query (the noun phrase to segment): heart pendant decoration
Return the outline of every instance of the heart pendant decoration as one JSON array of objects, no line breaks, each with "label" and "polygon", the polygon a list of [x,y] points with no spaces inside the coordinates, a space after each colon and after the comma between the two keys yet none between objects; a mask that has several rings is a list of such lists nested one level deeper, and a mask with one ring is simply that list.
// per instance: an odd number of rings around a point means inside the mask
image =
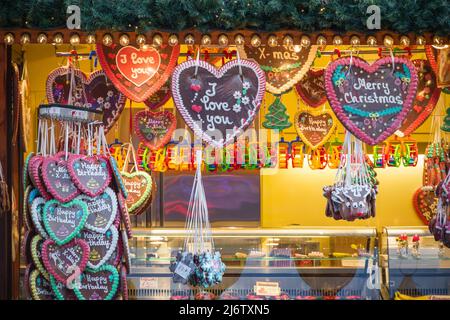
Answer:
[{"label": "heart pendant decoration", "polygon": [[93,198],[82,195],[78,199],[86,203],[89,213],[84,227],[89,230],[94,231],[99,233],[103,233],[107,232],[113,223],[116,218],[118,213],[117,198],[115,193],[111,188],[107,188],[104,193],[98,196]]},{"label": "heart pendant decoration", "polygon": [[163,86],[147,99],[144,102],[147,107],[152,110],[155,110],[162,106],[169,100],[171,96],[170,85],[170,80],[167,80],[164,84]]},{"label": "heart pendant decoration", "polygon": [[[102,121],[104,126],[105,133],[108,132],[118,119],[125,105],[126,100],[126,96],[119,91],[108,79],[104,71],[99,70],[87,75],[82,70],[65,67],[61,67],[54,70],[49,74],[46,84],[47,99],[49,103],[68,104],[95,110],[100,110],[104,113]],[[74,99],[70,104],[68,100],[70,91],[70,81],[67,81],[73,71],[75,84],[73,90],[72,99]]]},{"label": "heart pendant decoration", "polygon": [[25,190],[31,182],[29,175],[28,168],[29,160],[34,157],[34,152],[30,152],[25,159],[23,167],[23,172],[22,176],[23,180],[23,190]]},{"label": "heart pendant decoration", "polygon": [[[192,59],[181,64],[176,67],[172,76],[172,95],[176,106],[186,123],[199,138],[216,148],[220,148],[232,142],[250,126],[259,110],[265,91],[265,81],[263,72],[255,61],[245,60],[233,60],[227,63],[219,69],[204,61],[197,62]],[[242,70],[242,77],[239,75]]]},{"label": "heart pendant decoration", "polygon": [[123,194],[118,194],[117,197],[118,201],[121,220],[122,221],[125,228],[126,234],[127,232],[127,236],[130,240],[132,237],[132,231],[131,222],[127,205],[126,200],[122,195]]},{"label": "heart pendant decoration", "polygon": [[325,82],[327,97],[334,112],[338,118],[349,131],[359,139],[370,145],[375,145],[383,141],[395,132],[401,125],[411,108],[416,94],[418,81],[416,69],[412,63],[407,59],[397,57],[393,58],[389,57],[379,59],[370,65],[361,58],[345,57],[336,60],[329,65],[325,72]]},{"label": "heart pendant decoration", "polygon": [[48,234],[45,230],[43,222],[43,209],[46,202],[43,197],[36,197],[31,203],[30,209],[31,211],[31,217],[33,225],[35,229],[41,236],[41,237],[45,239],[48,238]]},{"label": "heart pendant decoration", "polygon": [[38,190],[42,197],[46,199],[46,200],[50,200],[52,197],[50,193],[48,192],[42,179],[42,165],[44,158],[43,156],[38,155],[29,159],[28,166],[28,170],[31,182]]},{"label": "heart pendant decoration", "polygon": [[302,47],[298,53],[295,49],[294,45],[279,45],[272,47],[267,45],[265,46],[254,47],[250,45],[238,46],[241,57],[255,60],[264,72],[267,83],[266,88],[268,92],[278,95],[290,90],[295,84],[303,78],[310,68],[316,56],[317,46]]},{"label": "heart pendant decoration", "polygon": [[325,111],[316,111],[318,112],[310,111],[302,111],[296,114],[295,119],[295,127],[298,134],[302,141],[313,150],[314,150],[323,145],[329,138],[333,133],[337,125],[337,123],[333,113],[327,110]]},{"label": "heart pendant decoration", "polygon": [[438,60],[439,62],[439,55],[444,55],[442,60],[447,61],[446,56],[448,48],[441,49],[437,49],[430,45],[426,45],[425,48],[426,55],[434,72],[437,77],[436,82],[437,80],[437,85],[442,88],[443,93],[450,94],[450,86],[448,86],[448,72],[449,68],[447,63],[446,65],[446,69],[442,68],[440,71]]},{"label": "heart pendant decoration", "polygon": [[[118,241],[116,247],[116,248],[112,253],[110,257],[106,262],[106,264],[112,265],[117,267],[121,263],[123,255],[123,246],[122,242],[121,237],[118,237]],[[118,230],[117,227],[116,230]]]},{"label": "heart pendant decoration", "polygon": [[79,288],[75,287],[74,291],[76,295],[79,300],[111,300],[115,295],[117,291],[119,283],[119,275],[117,269],[113,266],[109,265],[105,265],[95,270],[88,268],[81,276],[81,284]]},{"label": "heart pendant decoration", "polygon": [[147,201],[151,196],[152,188],[152,181],[151,177],[147,172],[141,171],[136,172],[132,173],[121,172],[125,187],[127,188],[128,197],[126,198],[126,202],[128,209],[129,214],[133,214],[141,208]]},{"label": "heart pendant decoration", "polygon": [[120,269],[120,279],[121,291],[123,298],[123,300],[128,300],[128,290],[127,279],[127,275],[126,268],[122,265]]},{"label": "heart pendant decoration", "polygon": [[85,270],[89,257],[90,250],[88,244],[83,240],[79,239],[75,239],[61,246],[57,245],[55,241],[48,239],[43,243],[42,250],[42,259],[45,267],[51,276],[61,283],[66,284],[69,278],[77,271],[82,272]]},{"label": "heart pendant decoration", "polygon": [[32,270],[29,279],[29,283],[31,298],[34,300],[56,300],[56,297],[52,289],[51,285],[49,281],[41,272],[37,270]]},{"label": "heart pendant decoration", "polygon": [[67,168],[67,161],[64,160],[65,156],[65,152],[64,151],[56,154],[56,155],[45,158],[42,163],[42,178],[47,189],[52,196],[56,199],[61,202],[67,202],[73,200],[80,192],[72,181]]},{"label": "heart pendant decoration", "polygon": [[111,180],[111,175],[108,158],[101,156],[92,156],[92,157],[80,155],[70,155],[68,162],[68,170],[73,182],[82,192],[91,197],[95,197],[103,193],[108,186]]},{"label": "heart pendant decoration", "polygon": [[315,71],[310,69],[307,73],[295,86],[297,94],[299,95],[304,102],[306,104],[310,107],[315,108],[320,106],[324,104],[327,100],[325,89],[324,70],[322,69]]},{"label": "heart pendant decoration", "polygon": [[95,269],[101,266],[107,262],[115,251],[117,247],[118,237],[118,232],[115,226],[111,226],[109,230],[105,233],[99,233],[88,230],[83,230],[80,235],[80,238],[84,240],[88,245],[90,249],[89,255],[89,259],[87,263],[88,267]]},{"label": "heart pendant decoration", "polygon": [[435,107],[438,100],[439,100],[441,89],[437,87],[436,77],[428,60],[417,59],[412,61],[412,62],[416,68],[418,76],[418,89],[414,100],[412,109],[408,113],[405,119],[403,120],[402,125],[395,133],[401,137],[407,136],[414,132],[418,127],[422,125],[431,114]]},{"label": "heart pendant decoration", "polygon": [[82,201],[75,199],[67,203],[61,203],[56,200],[51,200],[46,202],[43,209],[43,220],[45,228],[50,238],[54,240],[57,245],[63,245],[71,241],[81,231],[84,226],[89,213],[87,205]]},{"label": "heart pendant decoration", "polygon": [[125,198],[128,196],[122,177],[120,171],[118,167],[117,161],[113,156],[109,156],[109,161],[113,176],[114,176],[114,180],[117,191],[121,193]]},{"label": "heart pendant decoration", "polygon": [[36,190],[33,185],[28,185],[24,192],[23,199],[24,199],[23,203],[22,214],[23,219],[26,229],[29,230],[33,228],[33,224],[31,216],[31,204],[35,197],[34,197],[30,201],[30,194],[33,193],[38,193],[38,192],[37,188]]},{"label": "heart pendant decoration", "polygon": [[176,119],[172,112],[169,111],[155,112],[144,110],[143,111],[137,112],[135,116],[135,132],[143,143],[152,150],[156,150],[164,146],[170,141],[173,132],[176,128]]},{"label": "heart pendant decoration", "polygon": [[102,44],[97,44],[97,50],[100,64],[116,88],[130,99],[137,102],[143,102],[155,93],[165,84],[177,62],[180,48],[180,45],[171,46],[167,44],[160,45],[157,49],[153,47],[144,48],[140,49],[130,45],[124,47],[114,44],[110,46],[106,46]]},{"label": "heart pendant decoration", "polygon": [[421,188],[417,189],[413,196],[413,205],[415,210],[419,217],[425,225],[428,225],[432,218],[436,216],[438,203],[438,197],[436,197],[434,191],[430,190],[425,190]]},{"label": "heart pendant decoration", "polygon": [[39,235],[35,235],[37,236],[34,236],[31,242],[31,252],[32,260],[34,265],[43,277],[47,280],[49,280],[49,275],[47,271],[44,267],[42,256],[42,247],[45,240],[45,238],[43,238]]}]

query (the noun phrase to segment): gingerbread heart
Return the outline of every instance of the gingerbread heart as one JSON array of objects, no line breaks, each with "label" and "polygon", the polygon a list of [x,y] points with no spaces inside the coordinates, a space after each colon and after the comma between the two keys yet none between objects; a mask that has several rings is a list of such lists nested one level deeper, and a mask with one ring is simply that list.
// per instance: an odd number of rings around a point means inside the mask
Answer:
[{"label": "gingerbread heart", "polygon": [[304,102],[306,104],[310,107],[316,108],[324,104],[327,100],[325,89],[324,71],[323,69],[315,71],[310,69],[307,73],[295,86],[297,94],[299,95]]},{"label": "gingerbread heart", "polygon": [[125,228],[125,230],[129,239],[133,238],[132,237],[132,231],[131,222],[127,205],[126,200],[122,195],[123,194],[118,194],[117,196],[119,208],[121,219]]},{"label": "gingerbread heart", "polygon": [[31,193],[36,194],[38,194],[37,188],[36,190],[33,185],[28,185],[25,190],[24,193],[23,197],[24,201],[23,200],[22,214],[23,220],[27,230],[29,230],[33,228],[33,224],[31,216],[31,212],[30,210],[32,200],[34,200],[35,196],[30,202],[30,195]]},{"label": "gingerbread heart", "polygon": [[128,290],[127,279],[127,275],[126,268],[122,265],[120,269],[120,277],[121,291],[123,298],[123,300],[128,300]]},{"label": "gingerbread heart", "polygon": [[117,191],[120,191],[125,198],[128,196],[126,188],[125,188],[121,174],[118,168],[117,161],[114,157],[110,156],[109,161],[113,176],[114,176],[114,180],[116,187]]},{"label": "gingerbread heart", "polygon": [[82,239],[87,243],[90,249],[89,258],[87,264],[89,268],[95,269],[105,264],[110,259],[117,247],[118,239],[119,235],[117,230],[115,226],[111,226],[107,232],[103,233],[99,233],[92,231],[86,229],[81,232],[80,237]]},{"label": "gingerbread heart", "polygon": [[78,199],[86,203],[88,208],[89,213],[84,227],[89,230],[94,231],[99,233],[103,233],[107,232],[115,220],[118,214],[118,210],[117,199],[116,195],[111,188],[107,188],[104,193],[96,197],[90,197],[82,195]]},{"label": "gingerbread heart", "polygon": [[47,189],[52,196],[56,199],[61,202],[66,202],[70,201],[76,197],[80,192],[72,181],[67,168],[67,161],[65,161],[65,153],[66,152],[62,151],[53,156],[45,157],[42,163],[42,178]]},{"label": "gingerbread heart", "polygon": [[50,275],[50,282],[52,289],[52,290],[56,297],[56,300],[77,300],[77,298],[74,292],[70,289],[66,287],[63,283],[56,281],[54,277]]},{"label": "gingerbread heart", "polygon": [[[120,92],[107,78],[104,70],[98,70],[88,75],[78,69],[61,67],[54,70],[49,74],[46,84],[47,99],[49,103],[68,104],[87,108],[95,110],[101,110],[103,114],[102,122],[104,126],[105,132],[108,132],[118,119],[125,105],[126,99],[125,95]],[[70,81],[67,81],[71,75],[73,70],[75,84],[72,95],[73,101],[69,104]]]},{"label": "gingerbread heart", "polygon": [[428,60],[417,59],[412,61],[417,70],[418,76],[418,89],[414,100],[412,109],[408,113],[405,119],[403,120],[402,125],[395,133],[397,135],[401,137],[407,136],[414,132],[419,127],[420,127],[431,114],[435,107],[438,100],[439,100],[441,89],[437,87],[436,78],[435,73],[434,73]]},{"label": "gingerbread heart", "polygon": [[189,60],[176,67],[172,76],[172,95],[176,106],[186,123],[199,138],[216,148],[220,148],[235,141],[252,123],[258,113],[265,89],[265,81],[263,73],[259,66],[254,61],[246,60],[232,60],[219,69],[204,61]]},{"label": "gingerbread heart", "polygon": [[87,205],[82,201],[75,199],[67,203],[61,203],[56,200],[51,200],[45,203],[43,210],[43,220],[45,228],[49,236],[59,245],[64,245],[73,239],[81,231],[84,226],[89,213]]},{"label": "gingerbread heart", "polygon": [[44,157],[40,155],[37,155],[28,160],[28,170],[31,182],[39,191],[39,192],[46,200],[50,200],[52,197],[50,193],[48,192],[42,179],[42,165],[44,158]]},{"label": "gingerbread heart", "polygon": [[413,205],[416,212],[419,217],[425,225],[428,225],[432,218],[436,216],[438,203],[438,198],[435,194],[433,190],[428,190],[421,188],[417,189],[413,196]]},{"label": "gingerbread heart", "polygon": [[82,192],[91,197],[95,197],[103,193],[108,186],[111,180],[111,173],[108,158],[101,156],[96,156],[70,155],[68,162],[68,170],[73,182]]},{"label": "gingerbread heart", "polygon": [[137,102],[143,102],[160,89],[165,84],[177,62],[180,48],[180,45],[171,46],[164,44],[160,45],[157,49],[151,46],[143,48],[137,48],[133,46],[128,46],[124,47],[114,44],[110,46],[106,46],[102,44],[97,44],[97,51],[100,63],[103,69],[116,88],[126,95],[130,99]]},{"label": "gingerbread heart", "polygon": [[34,152],[30,152],[25,159],[23,167],[23,176],[22,174],[23,182],[23,190],[25,190],[31,182],[29,175],[28,169],[29,161],[33,156],[34,158]]},{"label": "gingerbread heart", "polygon": [[442,68],[441,69],[442,72],[440,72],[439,63],[438,64],[439,59],[439,55],[442,55],[444,61],[447,61],[446,55],[448,54],[448,48],[438,49],[431,45],[426,45],[425,48],[426,55],[434,72],[436,76],[437,85],[441,88],[444,93],[449,94],[450,92],[450,86],[448,86],[448,63],[446,69]]},{"label": "gingerbread heart", "polygon": [[33,270],[30,274],[29,279],[29,285],[31,298],[34,300],[56,300],[56,297],[52,289],[51,285],[49,281],[41,272],[37,270]]},{"label": "gingerbread heart", "polygon": [[154,110],[155,110],[162,106],[169,100],[171,96],[170,87],[170,80],[167,80],[164,84],[164,85],[159,88],[156,92],[147,99],[144,102],[149,109]]},{"label": "gingerbread heart", "polygon": [[176,128],[176,119],[172,112],[168,111],[154,112],[143,110],[144,111],[137,112],[135,116],[135,132],[143,143],[152,150],[156,150],[164,146],[170,141],[173,132]]},{"label": "gingerbread heart", "polygon": [[46,280],[49,280],[49,275],[47,271],[44,266],[42,256],[42,248],[43,244],[46,239],[41,237],[40,235],[37,235],[33,237],[31,244],[31,250],[32,260],[34,265],[39,271]]},{"label": "gingerbread heart", "polygon": [[301,111],[296,114],[295,119],[295,127],[298,134],[302,141],[313,150],[314,150],[323,145],[329,138],[333,133],[337,125],[337,123],[333,113],[329,111],[325,110],[326,111]]},{"label": "gingerbread heart", "polygon": [[127,190],[128,196],[126,199],[126,203],[128,208],[129,213],[132,214],[142,207],[147,201],[151,197],[152,187],[152,181],[151,176],[146,172],[142,171],[138,171],[133,173],[122,172],[122,178],[125,186]]},{"label": "gingerbread heart", "polygon": [[334,112],[338,118],[349,131],[359,139],[370,145],[374,145],[383,141],[395,132],[401,125],[411,108],[416,94],[418,81],[416,69],[412,63],[407,59],[397,57],[393,58],[389,57],[378,59],[371,65],[362,59],[354,57],[344,57],[336,60],[329,65],[325,72],[325,82],[327,97]]},{"label": "gingerbread heart", "polygon": [[76,295],[79,300],[111,300],[115,295],[117,291],[119,283],[119,275],[117,269],[113,266],[109,265],[105,265],[95,270],[88,268],[81,276],[81,284],[79,288],[75,287],[74,291]]},{"label": "gingerbread heart", "polygon": [[32,222],[35,229],[44,239],[48,238],[48,235],[46,231],[43,222],[43,209],[46,202],[44,198],[40,197],[36,197],[31,203],[30,209]]},{"label": "gingerbread heart", "polygon": [[261,67],[264,72],[267,83],[266,87],[267,91],[273,94],[281,94],[289,90],[299,81],[300,81],[310,68],[316,56],[317,46],[301,47],[292,45],[262,46],[255,47],[251,45],[237,46],[242,58],[254,59]]},{"label": "gingerbread heart", "polygon": [[45,267],[48,272],[52,276],[58,281],[64,284],[66,284],[69,278],[76,272],[82,272],[85,270],[89,257],[90,249],[88,245],[84,240],[78,239],[74,239],[70,242],[60,246],[54,241],[48,238],[43,244],[42,249],[42,259]]}]

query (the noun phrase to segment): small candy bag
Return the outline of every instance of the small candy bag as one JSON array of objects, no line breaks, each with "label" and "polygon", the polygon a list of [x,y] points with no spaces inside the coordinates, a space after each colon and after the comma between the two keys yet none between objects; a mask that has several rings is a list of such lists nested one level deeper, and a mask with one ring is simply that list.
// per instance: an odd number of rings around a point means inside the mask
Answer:
[{"label": "small candy bag", "polygon": [[365,219],[375,216],[375,201],[377,190],[370,173],[362,147],[362,142],[357,139],[347,132],[342,150],[340,162],[334,185],[324,187],[323,192],[328,201],[326,211],[326,215],[337,220],[344,219],[342,220],[353,221],[356,219]]}]

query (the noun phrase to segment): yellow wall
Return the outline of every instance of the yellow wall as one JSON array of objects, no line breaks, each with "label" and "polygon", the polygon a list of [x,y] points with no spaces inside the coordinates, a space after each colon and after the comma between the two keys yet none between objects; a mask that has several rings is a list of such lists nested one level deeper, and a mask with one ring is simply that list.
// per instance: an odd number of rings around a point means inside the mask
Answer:
[{"label": "yellow wall", "polygon": [[[415,214],[412,204],[412,196],[415,190],[421,186],[422,160],[416,168],[389,168],[377,170],[380,183],[376,218],[352,223],[333,220],[324,216],[325,200],[322,194],[323,186],[332,184],[336,171],[331,169],[319,170],[310,170],[306,163],[305,168],[297,169],[280,170],[276,175],[262,175],[261,188],[262,227],[275,227],[286,226],[295,224],[309,226],[340,226],[344,225],[367,226],[375,226],[379,228],[386,225],[422,225],[421,221]],[[35,140],[35,110],[38,105],[45,102],[45,84],[47,76],[53,69],[65,64],[64,59],[55,57],[54,47],[50,45],[28,45],[25,49],[28,68],[30,87],[30,95],[29,104],[32,108],[33,120],[27,135],[30,143]],[[293,116],[299,108],[304,108],[303,104],[299,105],[296,93],[292,91],[283,96],[282,101],[286,106],[293,122]],[[118,132],[122,132],[122,140],[128,139],[128,117],[122,117],[120,121],[120,130],[113,132],[109,135],[110,142]],[[419,141],[428,141],[429,137],[430,119],[413,136]],[[330,62],[330,57],[324,56],[314,62],[314,67],[324,67]],[[284,134],[287,141],[295,139],[295,131],[292,126]],[[261,116],[275,98],[267,93],[267,101],[261,109]],[[90,61],[82,61],[81,66],[83,71],[88,72],[93,71]],[[88,46],[79,46],[78,52],[89,52],[92,48]],[[57,51],[69,51],[68,46],[60,46]],[[441,97],[440,103],[448,105],[448,98]],[[134,103],[132,108],[142,108],[144,105]],[[424,58],[424,54],[414,55],[414,58]],[[174,103],[170,100],[167,105],[170,109]],[[340,125],[338,132],[342,135],[343,129]],[[377,56],[366,57],[369,61]],[[334,49],[329,46],[328,50]]]}]

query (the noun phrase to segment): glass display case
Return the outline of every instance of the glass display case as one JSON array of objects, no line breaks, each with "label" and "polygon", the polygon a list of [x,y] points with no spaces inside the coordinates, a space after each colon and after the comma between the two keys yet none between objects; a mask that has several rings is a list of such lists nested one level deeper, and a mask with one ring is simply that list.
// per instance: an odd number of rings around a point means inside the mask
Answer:
[{"label": "glass display case", "polygon": [[222,283],[211,288],[202,290],[173,282],[169,266],[178,251],[182,249],[186,233],[185,229],[133,229],[134,237],[130,242],[131,272],[128,278],[129,299],[291,299],[380,299],[380,292],[373,274],[378,262],[377,234],[375,228],[322,228],[285,228],[277,229],[255,228],[214,228],[212,232],[216,249],[220,250],[226,269]]},{"label": "glass display case", "polygon": [[394,298],[396,292],[410,296],[441,295],[450,295],[450,249],[445,247],[440,242],[436,242],[426,226],[423,227],[387,227],[383,228],[380,259],[382,270],[382,292],[383,298],[388,299]]}]

